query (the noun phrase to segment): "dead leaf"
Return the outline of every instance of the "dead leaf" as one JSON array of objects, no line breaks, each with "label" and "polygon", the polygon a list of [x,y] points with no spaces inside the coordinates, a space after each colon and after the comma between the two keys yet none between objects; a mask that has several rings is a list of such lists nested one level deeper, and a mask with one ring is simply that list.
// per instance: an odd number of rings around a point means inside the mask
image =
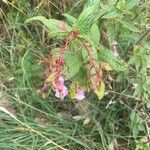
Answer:
[{"label": "dead leaf", "polygon": [[81,101],[79,101],[79,102],[75,104],[75,110],[78,114],[79,115],[84,115],[88,113],[89,111],[89,102],[85,100]]},{"label": "dead leaf", "polygon": [[102,62],[100,62],[100,64],[103,70],[110,71],[112,71],[113,70],[108,63]]},{"label": "dead leaf", "polygon": [[76,121],[78,121],[84,119],[86,117],[83,115],[78,115],[71,117]]},{"label": "dead leaf", "polygon": [[36,122],[42,127],[47,127],[50,121],[50,119],[43,114],[41,113],[37,113],[35,118],[35,122]]},{"label": "dead leaf", "polygon": [[11,101],[6,98],[4,98],[0,100],[0,106],[5,108],[6,109],[12,114],[15,116],[17,115],[16,110],[11,102]]},{"label": "dead leaf", "polygon": [[71,119],[72,115],[68,112],[67,111],[64,111],[57,113],[58,117],[64,119]]},{"label": "dead leaf", "polygon": [[112,141],[108,146],[108,150],[118,150],[118,144],[116,139]]},{"label": "dead leaf", "polygon": [[84,125],[88,125],[91,121],[91,118],[90,117],[86,117],[86,118],[83,122]]}]

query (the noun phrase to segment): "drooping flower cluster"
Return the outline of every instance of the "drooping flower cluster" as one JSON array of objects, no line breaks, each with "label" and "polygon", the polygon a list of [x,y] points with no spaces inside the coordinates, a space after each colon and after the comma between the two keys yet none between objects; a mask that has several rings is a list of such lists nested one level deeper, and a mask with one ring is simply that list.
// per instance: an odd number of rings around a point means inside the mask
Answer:
[{"label": "drooping flower cluster", "polygon": [[[55,96],[61,99],[62,101],[68,94],[68,89],[65,85],[64,82],[64,78],[65,77],[61,76],[60,77],[56,79],[53,83],[53,89],[55,92]],[[85,90],[80,86],[76,86],[76,88],[74,90],[75,94],[73,99],[82,100],[85,98]]]},{"label": "drooping flower cluster", "polygon": [[[56,97],[61,99],[62,101],[67,96],[69,92],[67,87],[65,86],[65,82],[66,78],[64,73],[61,73],[64,71],[62,71],[65,64],[64,57],[63,59],[63,54],[62,52],[54,53],[53,49],[48,59],[47,60],[47,68],[45,72],[46,76],[45,84],[50,85],[54,92]],[[82,87],[78,85],[74,90],[75,94],[74,98],[72,99],[83,100],[85,97],[85,91]],[[60,50],[62,49],[57,49]]]}]

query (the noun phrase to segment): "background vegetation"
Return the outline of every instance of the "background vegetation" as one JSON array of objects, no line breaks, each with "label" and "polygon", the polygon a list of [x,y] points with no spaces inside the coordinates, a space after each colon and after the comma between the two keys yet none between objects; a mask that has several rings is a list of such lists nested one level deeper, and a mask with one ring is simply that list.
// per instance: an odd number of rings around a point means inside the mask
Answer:
[{"label": "background vegetation", "polygon": [[49,55],[51,49],[61,44],[61,41],[50,38],[47,33],[47,29],[43,28],[42,24],[32,24],[28,25],[24,23],[26,19],[40,15],[50,18],[55,18],[61,20],[65,20],[63,13],[67,13],[72,15],[78,17],[86,3],[84,0],[37,0],[33,1],[25,0],[2,0],[0,3],[0,149],[9,150],[21,150],[25,149],[29,150],[50,149],[75,149],[79,150],[87,149],[91,150],[107,149],[112,150],[116,149],[123,150],[149,150],[150,148],[150,65],[150,38],[149,34],[150,28],[150,2],[147,0],[101,0],[100,6],[101,10],[99,14],[101,18],[98,20],[100,41],[99,42],[110,50],[112,50],[112,41],[117,41],[118,52],[120,57],[129,65],[129,70],[117,73],[112,72],[111,75],[113,81],[108,87],[104,98],[100,102],[93,93],[88,94],[85,100],[81,102],[72,101],[67,97],[63,103],[56,99],[50,90],[48,95],[40,95],[39,90],[43,85],[43,77],[44,67],[38,64],[39,60],[43,59]]}]

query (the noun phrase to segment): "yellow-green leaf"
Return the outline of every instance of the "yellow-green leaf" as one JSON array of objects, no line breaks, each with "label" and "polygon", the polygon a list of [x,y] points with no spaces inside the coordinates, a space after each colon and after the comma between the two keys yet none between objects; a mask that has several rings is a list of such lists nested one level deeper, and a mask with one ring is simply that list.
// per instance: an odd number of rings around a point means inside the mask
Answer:
[{"label": "yellow-green leaf", "polygon": [[101,80],[101,82],[98,88],[97,89],[96,91],[95,89],[95,93],[98,97],[100,101],[104,96],[105,94],[105,85]]},{"label": "yellow-green leaf", "polygon": [[69,94],[71,99],[75,99],[76,95],[76,85],[73,81],[70,86],[70,88],[69,93],[71,94]]}]

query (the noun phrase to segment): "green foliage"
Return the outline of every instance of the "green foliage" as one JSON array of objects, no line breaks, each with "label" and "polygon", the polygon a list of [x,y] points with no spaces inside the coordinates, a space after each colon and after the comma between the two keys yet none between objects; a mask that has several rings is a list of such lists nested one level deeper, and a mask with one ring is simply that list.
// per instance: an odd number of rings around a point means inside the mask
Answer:
[{"label": "green foliage", "polygon": [[135,140],[136,145],[136,149],[134,150],[149,150],[150,149],[150,145],[148,141],[147,140],[146,141],[144,137],[143,139],[137,140]]},{"label": "green foliage", "polygon": [[72,78],[74,75],[78,73],[80,68],[82,65],[82,58],[81,53],[77,53],[73,51],[70,50],[70,51],[64,54],[65,63],[66,63],[63,69],[63,73],[65,74],[68,79]]},{"label": "green foliage", "polygon": [[[39,21],[43,23],[51,32],[49,34],[50,37],[55,37],[55,36],[59,38],[63,38],[61,37],[65,38],[67,35],[67,34],[71,29],[72,28],[63,22],[55,19],[46,19],[45,17],[41,16],[36,16],[38,17],[34,17],[25,21],[27,22],[25,23],[28,23],[32,21]],[[61,25],[64,26],[64,29],[61,29],[60,25],[61,27]]]},{"label": "green foliage", "polygon": [[[102,71],[100,67],[101,66],[107,70],[109,68],[103,65],[106,63],[106,65],[110,65],[112,70],[119,71],[123,71],[127,69],[127,67],[121,58],[116,58],[111,51],[107,50],[107,48],[99,44],[100,38],[100,32],[99,28],[98,23],[95,23],[99,12],[99,7],[100,1],[98,0],[94,2],[92,1],[87,1],[87,3],[83,10],[77,19],[70,15],[64,14],[66,18],[69,25],[61,21],[53,19],[47,19],[41,16],[34,17],[26,21],[26,23],[36,20],[36,21],[40,21],[52,32],[48,33],[53,37],[56,36],[60,38],[61,36],[65,41],[65,45],[62,47],[60,47],[60,53],[56,58],[57,61],[64,61],[64,64],[58,64],[57,69],[53,69],[54,66],[52,64],[50,69],[53,70],[50,74],[54,74],[55,75],[60,76],[60,72],[68,79],[72,80],[75,75],[79,80],[77,82],[83,84],[80,74],[83,76],[83,73],[80,73],[83,66],[87,69],[87,73],[83,79],[86,79],[88,76],[88,82],[84,82],[84,86],[87,86],[87,89],[90,88],[95,92],[99,99],[103,98],[105,91],[105,85],[102,80]],[[108,7],[106,10],[110,10]],[[54,51],[50,52],[54,54]],[[46,81],[52,81],[47,79]]]},{"label": "green foliage", "polygon": [[150,51],[146,49],[148,48],[146,46],[144,47],[137,46],[135,45],[133,50],[133,54],[129,62],[129,64],[131,64],[135,66],[136,72],[135,78],[133,80],[133,84],[136,84],[135,91],[134,90],[134,95],[139,96],[143,97],[141,98],[144,99],[147,103],[148,108],[150,106],[150,102],[149,98],[150,94],[149,88],[150,90],[150,81],[149,77],[148,72],[147,72],[149,68],[148,69],[150,62]]},{"label": "green foliage", "polygon": [[87,0],[86,5],[86,7],[88,7],[92,5],[99,4],[99,0]]},{"label": "green foliage", "polygon": [[139,4],[140,0],[127,0],[125,6],[126,4],[126,8],[128,11],[132,9]]},{"label": "green foliage", "polygon": [[125,70],[127,67],[125,63],[124,63],[122,59],[118,58],[115,58],[112,53],[111,51],[110,51],[106,48],[101,45],[99,49],[98,55],[98,59],[101,61],[108,63],[112,68],[113,69],[116,71],[125,71]]},{"label": "green foliage", "polygon": [[[137,0],[85,0],[50,1],[6,0],[0,1],[0,29],[0,88],[0,149],[71,149],[69,150],[84,149],[88,150],[95,149],[125,149],[150,150],[149,137],[150,79],[150,45],[149,28],[150,24],[149,17],[150,2]],[[63,102],[57,101],[58,93],[62,96],[60,90],[66,90],[67,87],[68,93]],[[57,85],[57,80],[61,75],[61,84],[63,89]],[[84,101],[79,100],[76,95],[85,96]],[[114,55],[114,50],[118,52],[118,56]],[[71,101],[70,98],[78,100],[79,101]],[[23,23],[27,19],[27,23]]]},{"label": "green foliage", "polygon": [[77,19],[74,17],[68,14],[63,14],[63,16],[65,16],[67,20],[68,25],[72,26],[76,23]]},{"label": "green foliage", "polygon": [[18,77],[17,82],[17,86],[20,87],[26,87],[28,85],[31,89],[31,85],[35,84],[39,79],[41,78],[36,76],[41,73],[39,72],[42,71],[42,67],[38,65],[37,66],[37,61],[35,59],[34,60],[32,55],[28,50],[24,55],[23,57],[19,58],[18,64],[16,65],[18,65],[18,69],[16,69],[15,73],[16,74],[14,75]]},{"label": "green foliage", "polygon": [[91,28],[91,27],[96,20],[95,19],[98,14],[99,10],[99,1],[98,1],[92,5],[86,7],[79,16],[77,20],[77,22],[75,26],[79,32],[81,34],[85,34],[89,33],[89,32]]},{"label": "green foliage", "polygon": [[78,73],[74,75],[72,79],[76,82],[80,84],[79,85],[83,86],[83,87],[87,85],[88,80],[87,75],[87,70],[83,67],[85,66],[81,66],[81,67]]},{"label": "green foliage", "polygon": [[139,32],[138,29],[139,28],[135,28],[137,27],[128,19],[124,17],[122,17],[122,18],[118,20],[122,25],[130,30],[135,32]]},{"label": "green foliage", "polygon": [[136,139],[139,134],[140,131],[144,131],[145,133],[145,126],[143,124],[143,120],[139,115],[139,114],[134,111],[133,111],[130,116],[131,122],[131,127],[132,133],[134,138]]},{"label": "green foliage", "polygon": [[94,23],[91,28],[90,31],[89,37],[90,35],[90,37],[93,42],[94,44],[95,42],[95,45],[99,43],[100,39],[100,34],[98,25],[95,23]]}]

